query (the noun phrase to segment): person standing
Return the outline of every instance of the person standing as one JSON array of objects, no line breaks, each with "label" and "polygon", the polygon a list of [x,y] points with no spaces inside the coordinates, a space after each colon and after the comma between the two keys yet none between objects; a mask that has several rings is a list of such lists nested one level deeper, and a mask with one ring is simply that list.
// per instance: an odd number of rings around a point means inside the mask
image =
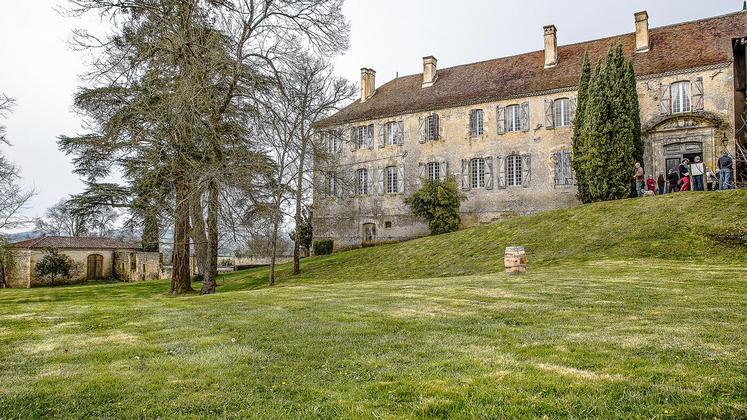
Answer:
[{"label": "person standing", "polygon": [[677,169],[679,179],[678,184],[678,189],[680,192],[689,190],[689,159],[685,158],[681,162]]},{"label": "person standing", "polygon": [[679,182],[679,179],[678,174],[674,169],[670,169],[667,176],[667,180],[669,184],[668,193],[672,193],[680,191],[679,190],[678,186]]},{"label": "person standing", "polygon": [[657,179],[657,183],[658,191],[659,195],[663,195],[665,192],[666,180],[663,173],[660,172]]},{"label": "person standing", "polygon": [[651,193],[655,193],[656,189],[656,182],[651,175],[649,175],[646,181],[646,188],[647,190],[653,192]]},{"label": "person standing", "polygon": [[731,180],[733,165],[733,160],[725,149],[718,161],[719,175],[719,190],[733,189],[732,178]]},{"label": "person standing", "polygon": [[636,162],[635,165],[634,173],[633,177],[635,182],[637,196],[640,197],[643,195],[644,183],[644,171],[639,162]]},{"label": "person standing", "polygon": [[700,156],[696,156],[694,159],[694,163],[690,164],[690,174],[692,175],[693,185],[693,191],[704,191],[703,176],[705,172],[703,163],[700,160]]}]

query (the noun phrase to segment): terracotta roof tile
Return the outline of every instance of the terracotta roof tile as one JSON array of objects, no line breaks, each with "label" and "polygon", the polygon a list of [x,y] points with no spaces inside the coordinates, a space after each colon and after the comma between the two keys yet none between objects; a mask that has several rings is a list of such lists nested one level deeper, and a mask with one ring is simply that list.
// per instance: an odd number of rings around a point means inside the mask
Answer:
[{"label": "terracotta roof tile", "polygon": [[128,249],[137,250],[142,249],[140,245],[136,243],[121,241],[109,238],[95,237],[74,237],[49,236],[26,240],[14,243],[10,245],[12,248],[35,249],[41,249],[49,247],[63,249]]},{"label": "terracotta roof tile", "polygon": [[558,47],[559,62],[554,68],[544,69],[544,50],[437,70],[438,79],[432,87],[421,88],[422,73],[397,78],[379,87],[374,95],[364,103],[356,101],[329,117],[318,122],[315,126],[322,127],[370,119],[390,117],[405,114],[534,95],[548,91],[574,88],[578,83],[584,53],[588,52],[593,63],[606,56],[607,49],[618,42],[622,44],[627,57],[632,57],[637,77],[679,71],[730,62],[732,58],[731,38],[747,36],[747,12],[736,12],[731,14],[656,28],[650,29],[650,51],[635,54],[635,33],[628,34]]}]

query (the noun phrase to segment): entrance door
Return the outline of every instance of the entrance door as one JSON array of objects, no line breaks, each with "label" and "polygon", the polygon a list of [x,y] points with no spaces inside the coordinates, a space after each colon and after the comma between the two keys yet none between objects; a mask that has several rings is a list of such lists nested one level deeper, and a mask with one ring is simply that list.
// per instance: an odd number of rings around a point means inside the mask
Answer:
[{"label": "entrance door", "polygon": [[376,238],[376,225],[373,223],[364,223],[363,226],[363,245],[374,245]]},{"label": "entrance door", "polygon": [[94,280],[103,278],[103,256],[98,254],[92,254],[87,257],[87,280]]}]

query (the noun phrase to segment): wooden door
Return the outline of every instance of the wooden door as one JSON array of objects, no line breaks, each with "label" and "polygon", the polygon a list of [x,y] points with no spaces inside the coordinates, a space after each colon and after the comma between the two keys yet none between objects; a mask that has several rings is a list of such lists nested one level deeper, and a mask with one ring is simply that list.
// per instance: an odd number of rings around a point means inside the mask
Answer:
[{"label": "wooden door", "polygon": [[87,280],[94,280],[103,278],[103,256],[98,254],[93,254],[88,256],[87,261]]}]

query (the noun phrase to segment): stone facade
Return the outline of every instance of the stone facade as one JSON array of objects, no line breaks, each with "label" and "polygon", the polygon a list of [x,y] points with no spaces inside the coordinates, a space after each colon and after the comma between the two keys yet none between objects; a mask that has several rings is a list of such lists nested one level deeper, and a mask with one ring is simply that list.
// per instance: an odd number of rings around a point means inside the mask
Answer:
[{"label": "stone facade", "polygon": [[[334,239],[336,249],[403,240],[428,234],[426,224],[412,216],[403,199],[419,187],[421,177],[429,175],[427,163],[455,178],[467,197],[460,209],[463,227],[490,222],[511,216],[570,206],[577,203],[571,172],[567,167],[570,162],[572,123],[564,125],[562,111],[556,116],[556,107],[562,101],[572,121],[577,86],[570,86],[503,98],[378,117],[375,112],[367,112],[372,118],[333,117],[319,125],[321,148],[327,151],[318,155],[315,170],[314,219],[314,237]],[[735,86],[744,85],[744,65],[733,60],[694,67],[638,75],[638,90],[645,149],[644,168],[654,178],[683,157],[701,156],[706,166],[715,169],[717,160],[723,151],[736,152],[735,118],[743,109],[737,100],[744,97]],[[633,35],[628,52],[635,62],[648,59],[645,55],[656,49],[657,31],[649,38],[646,20],[644,34]],[[424,60],[423,89],[435,89],[440,84],[437,75],[432,87],[426,83],[436,59],[427,56]],[[565,50],[561,47],[559,54],[553,51],[549,60],[558,63],[558,67],[544,71],[561,71]],[[431,140],[429,131],[432,115],[437,115],[437,137]],[[476,118],[470,115],[481,109],[482,133],[475,133]],[[370,110],[379,93],[369,86],[362,90],[375,93],[365,101]],[[364,69],[363,84],[373,83],[372,70]],[[485,174],[482,182],[473,180],[473,166]],[[366,170],[368,186],[361,188],[359,170]],[[641,20],[648,15],[636,14],[636,27],[643,31]],[[397,93],[382,89],[382,100]],[[397,177],[397,185],[389,185],[388,180]],[[672,94],[687,89],[673,101]],[[355,103],[352,112],[343,110],[342,115],[355,113]],[[472,163],[474,158],[482,158],[482,163]],[[521,163],[521,171],[516,170],[517,161]],[[403,87],[401,95],[409,94]]]}]

